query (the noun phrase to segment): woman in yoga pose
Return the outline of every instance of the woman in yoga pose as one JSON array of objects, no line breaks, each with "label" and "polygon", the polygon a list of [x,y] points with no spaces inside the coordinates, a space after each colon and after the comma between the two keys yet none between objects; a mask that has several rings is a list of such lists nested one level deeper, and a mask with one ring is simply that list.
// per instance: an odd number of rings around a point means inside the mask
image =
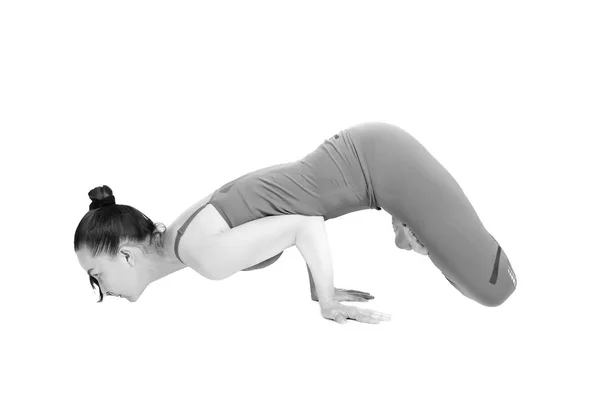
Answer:
[{"label": "woman in yoga pose", "polygon": [[484,227],[459,185],[439,162],[415,139],[403,129],[388,123],[368,122],[343,129],[300,160],[256,170],[226,184],[186,210],[167,228],[130,206],[117,204],[109,186],[96,187],[88,193],[92,203],[76,229],[74,247],[80,264],[90,277],[90,284],[99,286],[101,302],[105,293],[135,302],[150,283],[188,266],[209,279],[222,280],[238,272],[260,269],[273,264],[287,248],[296,245],[305,261],[308,271],[312,299],[319,302],[322,316],[343,324],[349,319],[370,323],[390,320],[390,315],[367,309],[344,305],[341,301],[367,301],[374,297],[364,292],[334,288],[333,267],[324,222],[351,212],[367,209],[384,210],[391,214],[396,246],[426,255],[452,285],[464,295],[486,306],[498,306],[512,294],[516,287],[516,277],[506,254]]}]

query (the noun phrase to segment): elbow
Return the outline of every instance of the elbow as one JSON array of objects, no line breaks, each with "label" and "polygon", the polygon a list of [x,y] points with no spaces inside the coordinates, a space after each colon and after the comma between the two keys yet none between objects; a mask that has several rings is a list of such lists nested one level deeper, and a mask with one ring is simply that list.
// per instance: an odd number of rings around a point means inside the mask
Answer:
[{"label": "elbow", "polygon": [[206,277],[212,280],[223,280],[233,275],[230,270],[217,263],[208,266],[206,272]]},{"label": "elbow", "polygon": [[216,281],[225,279],[228,276],[223,276],[211,274],[210,275],[206,275],[205,277],[211,280],[215,280]]},{"label": "elbow", "polygon": [[232,275],[232,273],[225,273],[213,272],[209,277],[209,279],[213,280],[217,280],[217,281],[226,279]]},{"label": "elbow", "polygon": [[222,269],[215,265],[212,265],[210,268],[205,271],[206,275],[204,276],[211,280],[222,280],[230,276],[230,274],[226,274]]},{"label": "elbow", "polygon": [[204,277],[210,280],[220,280],[224,279],[230,275],[224,275],[220,269],[216,265],[212,264],[206,259],[202,259],[201,261],[195,260],[192,264],[188,265],[192,269]]}]

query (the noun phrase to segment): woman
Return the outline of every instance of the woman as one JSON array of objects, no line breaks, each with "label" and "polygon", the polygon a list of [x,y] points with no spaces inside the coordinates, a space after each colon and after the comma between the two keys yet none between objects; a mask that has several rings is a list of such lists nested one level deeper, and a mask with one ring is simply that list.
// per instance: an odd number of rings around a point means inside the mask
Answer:
[{"label": "woman", "polygon": [[372,310],[342,305],[340,301],[366,301],[373,298],[369,293],[334,288],[332,267],[324,222],[351,212],[367,209],[385,210],[391,215],[397,247],[426,254],[453,286],[466,296],[486,306],[498,306],[512,294],[516,287],[516,278],[506,254],[484,227],[459,185],[437,160],[415,139],[401,128],[387,123],[369,122],[347,128],[326,140],[315,150],[300,160],[257,170],[229,182],[188,209],[168,228],[151,220],[133,207],[116,204],[111,189],[105,185],[88,192],[92,203],[76,230],[74,243],[79,262],[90,277],[90,283],[98,285],[102,302],[102,289],[109,295],[124,297],[134,303],[151,282],[188,266],[210,279],[223,279],[237,272],[259,269],[273,264],[289,246],[296,245],[307,263],[312,299],[319,302],[324,317],[344,324],[348,318],[370,324],[390,320],[390,316]]}]

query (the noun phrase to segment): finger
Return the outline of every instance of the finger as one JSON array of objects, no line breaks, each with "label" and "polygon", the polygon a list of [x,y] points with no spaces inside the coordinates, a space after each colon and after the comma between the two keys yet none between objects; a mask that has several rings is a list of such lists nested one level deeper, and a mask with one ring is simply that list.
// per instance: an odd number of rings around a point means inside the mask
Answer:
[{"label": "finger", "polygon": [[365,298],[356,295],[348,294],[344,294],[340,296],[338,297],[340,298],[335,298],[340,301],[358,302],[362,302],[366,300]]},{"label": "finger", "polygon": [[362,302],[366,302],[374,298],[374,296],[368,295],[358,295],[348,294],[347,296],[347,300],[350,301]]},{"label": "finger", "polygon": [[348,293],[354,294],[365,298],[371,296],[373,296],[369,293],[356,290],[347,290]]},{"label": "finger", "polygon": [[364,292],[356,290],[346,290],[347,292],[359,294],[370,295],[368,292]]},{"label": "finger", "polygon": [[365,309],[361,309],[364,311],[369,311],[373,316],[377,316],[383,318],[391,319],[391,314],[388,314],[381,312],[373,310]]},{"label": "finger", "polygon": [[369,323],[376,324],[380,322],[380,320],[360,311],[358,311],[350,315],[350,319],[365,323]]},{"label": "finger", "polygon": [[381,321],[387,321],[391,320],[391,315],[386,314],[376,311],[367,309],[363,309],[353,306],[347,306],[344,315],[351,319],[367,323],[378,323]]},{"label": "finger", "polygon": [[360,302],[368,302],[373,298],[365,298],[357,297],[355,300],[355,301]]},{"label": "finger", "polygon": [[370,296],[354,295],[349,294],[345,296],[344,300],[348,301],[359,302],[367,302],[374,298],[373,296]]},{"label": "finger", "polygon": [[354,301],[362,301],[366,299],[372,299],[375,297],[367,293],[358,292],[354,292],[346,291],[348,292],[343,292],[342,293],[340,289],[336,290],[336,296],[339,296],[344,297],[345,300]]},{"label": "finger", "polygon": [[359,294],[353,294],[350,296],[353,296],[357,298],[357,300],[361,301],[364,300],[372,299],[375,297],[371,295]]},{"label": "finger", "polygon": [[360,312],[364,314],[368,315],[374,318],[375,319],[383,321],[387,321],[391,320],[391,315],[380,312],[374,310],[364,309],[360,309]]}]

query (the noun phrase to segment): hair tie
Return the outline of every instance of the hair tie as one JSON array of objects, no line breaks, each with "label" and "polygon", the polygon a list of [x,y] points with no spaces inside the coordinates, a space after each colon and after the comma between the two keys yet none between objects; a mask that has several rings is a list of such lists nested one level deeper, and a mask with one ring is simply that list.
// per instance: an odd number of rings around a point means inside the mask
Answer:
[{"label": "hair tie", "polygon": [[94,200],[91,202],[90,206],[90,210],[96,209],[104,206],[108,206],[115,205],[115,196],[114,198],[113,194],[102,199]]},{"label": "hair tie", "polygon": [[160,223],[155,223],[154,227],[154,231],[160,233],[164,233],[166,230],[166,226],[162,223],[158,222]]}]

